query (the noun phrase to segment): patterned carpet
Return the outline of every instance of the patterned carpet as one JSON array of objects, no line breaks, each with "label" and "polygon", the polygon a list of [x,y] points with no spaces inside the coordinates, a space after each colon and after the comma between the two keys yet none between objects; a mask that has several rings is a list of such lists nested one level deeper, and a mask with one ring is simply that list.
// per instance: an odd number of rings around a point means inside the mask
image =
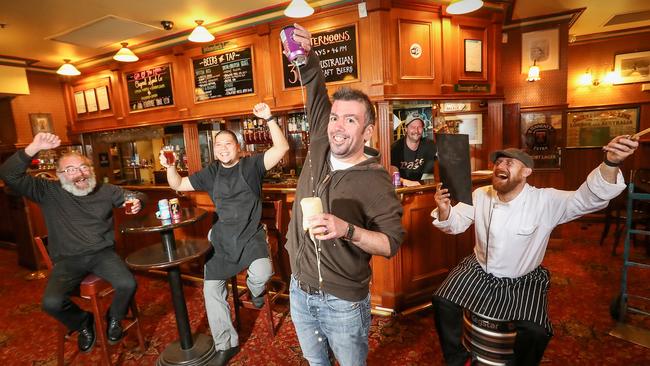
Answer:
[{"label": "patterned carpet", "polygon": [[[597,241],[601,225],[569,224],[564,229],[566,240],[551,243],[544,264],[551,270],[550,313],[556,333],[545,353],[543,365],[650,365],[650,350],[608,335],[609,330],[615,325],[609,314],[609,303],[619,291],[622,261],[620,256],[610,256],[611,242],[599,248]],[[56,365],[55,321],[41,312],[39,302],[46,280],[25,281],[28,271],[18,266],[15,251],[0,248],[0,297],[4,303],[0,313],[0,365]],[[374,316],[371,324],[369,365],[443,365],[430,311],[424,311],[407,316],[387,317]],[[136,296],[141,312],[140,317],[147,346],[144,352],[138,349],[135,337],[131,336],[122,345],[114,347],[113,361],[120,365],[152,365],[166,345],[177,338],[176,329],[168,286],[162,277],[138,275],[139,288]],[[258,312],[244,309],[241,339],[242,350],[233,360],[230,365],[305,365],[289,316],[276,315],[276,321],[282,323],[275,338],[270,337]],[[209,334],[200,287],[190,284],[184,287],[192,331]],[[636,292],[650,297],[650,276],[642,271],[630,272],[630,287]],[[76,365],[97,365],[100,353],[96,349],[89,354],[78,355]],[[630,322],[650,330],[650,320],[639,316],[629,316]],[[76,345],[72,342],[68,344],[67,359],[71,356]],[[640,247],[635,253],[642,256],[643,251]],[[287,310],[287,304],[282,304],[281,309]]]}]

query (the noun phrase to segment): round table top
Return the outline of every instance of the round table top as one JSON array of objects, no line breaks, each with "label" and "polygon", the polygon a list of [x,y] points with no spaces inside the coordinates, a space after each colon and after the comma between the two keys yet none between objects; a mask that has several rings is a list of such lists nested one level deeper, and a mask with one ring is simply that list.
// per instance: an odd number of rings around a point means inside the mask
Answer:
[{"label": "round table top", "polygon": [[176,247],[171,253],[167,252],[161,243],[154,244],[138,250],[129,255],[125,260],[128,266],[134,269],[144,270],[153,269],[162,269],[177,266],[181,264],[195,259],[206,253],[211,247],[210,242],[206,239],[182,239],[175,241]]},{"label": "round table top", "polygon": [[129,218],[120,225],[120,230],[122,234],[131,233],[146,233],[166,231],[179,227],[185,226],[196,222],[204,218],[208,212],[202,209],[191,207],[181,208],[181,218],[177,220],[161,220],[155,217],[154,213],[140,215],[136,214]]}]

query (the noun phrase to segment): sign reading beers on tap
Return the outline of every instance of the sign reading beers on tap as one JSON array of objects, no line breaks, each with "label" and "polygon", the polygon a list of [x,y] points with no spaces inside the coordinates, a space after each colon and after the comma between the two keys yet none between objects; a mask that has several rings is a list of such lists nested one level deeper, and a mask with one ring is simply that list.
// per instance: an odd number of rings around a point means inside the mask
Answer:
[{"label": "sign reading beers on tap", "polygon": [[[320,59],[320,64],[326,83],[345,81],[352,81],[358,79],[358,63],[357,36],[356,25],[350,25],[342,27],[315,33],[312,34],[311,40],[312,50]],[[300,80],[297,66],[289,62],[285,56],[283,56],[283,70],[284,88],[300,87]]]}]

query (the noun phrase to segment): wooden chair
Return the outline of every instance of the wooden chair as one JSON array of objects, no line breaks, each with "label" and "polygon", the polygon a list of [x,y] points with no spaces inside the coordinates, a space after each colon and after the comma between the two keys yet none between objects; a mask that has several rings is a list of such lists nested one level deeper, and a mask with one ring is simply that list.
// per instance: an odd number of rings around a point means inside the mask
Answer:
[{"label": "wooden chair", "polygon": [[[279,275],[275,274],[267,283],[267,288],[264,297],[264,306],[260,309],[256,308],[250,300],[250,291],[246,288],[240,292],[237,285],[238,280],[238,276],[245,280],[246,273],[246,269],[237,275],[231,278],[231,282],[233,301],[235,312],[235,326],[239,331],[240,323],[239,311],[241,307],[262,311],[264,315],[267,327],[272,336],[275,336],[275,327],[273,316],[272,308],[278,298],[286,291],[287,285]],[[274,273],[278,273],[278,267],[273,263],[277,263],[277,255],[282,242],[281,240],[282,216],[282,200],[275,201],[263,201],[263,207],[262,222],[266,235],[266,241],[270,256],[271,263]],[[272,229],[266,224],[271,218]],[[268,207],[272,207],[272,213],[269,215]],[[268,235],[270,231],[273,235]]]},{"label": "wooden chair", "polygon": [[[114,291],[109,282],[93,274],[88,274],[80,284],[78,292],[72,296],[72,300],[76,302],[79,306],[93,313],[95,324],[95,331],[97,339],[97,344],[102,350],[102,363],[106,365],[111,365],[109,345],[106,334],[105,315],[104,302]],[[123,323],[125,332],[135,325],[136,332],[140,348],[144,352],[145,346],[138,318],[138,309],[133,298],[130,307],[130,312]],[[62,324],[58,323],[57,348],[57,359],[60,366],[65,365],[65,341],[72,336],[76,332],[69,334],[67,328]],[[33,237],[39,252],[48,270],[52,271],[53,265],[47,249],[47,236],[41,237],[37,236]]]}]

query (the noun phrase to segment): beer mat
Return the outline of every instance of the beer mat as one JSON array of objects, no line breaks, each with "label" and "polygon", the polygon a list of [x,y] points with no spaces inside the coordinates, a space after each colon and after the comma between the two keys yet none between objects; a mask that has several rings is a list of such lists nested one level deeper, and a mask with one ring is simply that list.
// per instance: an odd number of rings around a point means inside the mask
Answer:
[{"label": "beer mat", "polygon": [[440,178],[444,188],[448,189],[452,199],[472,206],[472,198],[471,171],[469,151],[469,136],[465,134],[436,134],[436,140],[438,151]]},{"label": "beer mat", "polygon": [[648,133],[650,133],[650,128],[647,128],[635,134],[630,138],[632,139],[638,139],[642,136]]}]

